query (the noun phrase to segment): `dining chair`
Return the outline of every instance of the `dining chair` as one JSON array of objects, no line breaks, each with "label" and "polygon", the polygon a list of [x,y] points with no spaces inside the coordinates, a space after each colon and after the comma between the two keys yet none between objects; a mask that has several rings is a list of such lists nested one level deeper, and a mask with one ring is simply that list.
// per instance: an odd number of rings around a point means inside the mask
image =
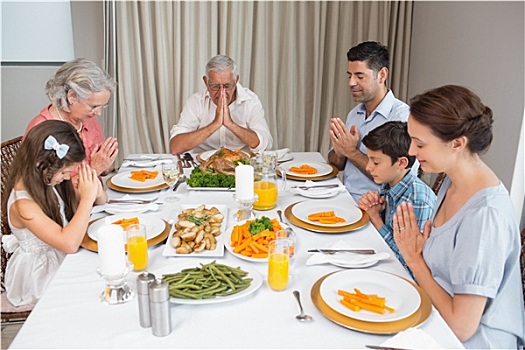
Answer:
[{"label": "dining chair", "polygon": [[418,177],[424,181],[433,191],[437,196],[437,194],[442,184],[446,177],[446,173],[430,174],[424,173],[421,168],[420,166],[418,169]]},{"label": "dining chair", "polygon": [[[28,316],[32,310],[32,306],[15,307],[7,300],[4,285],[4,274],[8,260],[10,256],[3,248],[0,244],[1,248],[1,272],[0,276],[1,302],[1,318],[2,324],[7,323],[23,322]],[[5,193],[6,186],[11,164],[15,156],[18,149],[22,143],[22,135],[13,139],[1,143],[1,197],[2,199],[10,194]],[[12,234],[11,230],[8,224],[6,208],[2,204],[1,215],[1,236]]]}]

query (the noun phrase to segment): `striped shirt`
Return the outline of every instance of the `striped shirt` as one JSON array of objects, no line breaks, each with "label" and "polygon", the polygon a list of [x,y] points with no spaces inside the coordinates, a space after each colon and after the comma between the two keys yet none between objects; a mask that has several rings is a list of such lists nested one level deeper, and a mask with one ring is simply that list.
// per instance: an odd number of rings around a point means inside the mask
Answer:
[{"label": "striped shirt", "polygon": [[400,182],[391,188],[388,183],[381,185],[380,191],[380,195],[385,197],[386,205],[385,209],[381,214],[384,224],[379,230],[380,234],[396,255],[398,259],[412,277],[414,277],[400,253],[393,236],[393,216],[396,212],[397,206],[403,202],[409,202],[413,204],[415,214],[421,232],[423,229],[425,222],[431,218],[433,214],[436,202],[436,196],[429,186],[411,172],[408,172]]}]

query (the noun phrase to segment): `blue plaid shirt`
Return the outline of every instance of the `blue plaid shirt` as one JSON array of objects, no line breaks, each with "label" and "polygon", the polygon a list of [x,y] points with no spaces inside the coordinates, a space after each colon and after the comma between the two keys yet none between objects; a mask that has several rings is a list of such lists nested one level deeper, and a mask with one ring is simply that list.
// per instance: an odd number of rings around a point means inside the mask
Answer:
[{"label": "blue plaid shirt", "polygon": [[436,203],[436,196],[429,186],[411,172],[408,172],[402,180],[391,189],[387,182],[380,187],[380,195],[385,197],[386,203],[385,209],[381,214],[384,224],[379,230],[380,234],[389,246],[394,252],[399,260],[412,277],[414,277],[400,253],[393,236],[393,216],[396,212],[397,206],[403,202],[409,202],[413,204],[414,210],[421,232],[426,221],[431,219]]}]

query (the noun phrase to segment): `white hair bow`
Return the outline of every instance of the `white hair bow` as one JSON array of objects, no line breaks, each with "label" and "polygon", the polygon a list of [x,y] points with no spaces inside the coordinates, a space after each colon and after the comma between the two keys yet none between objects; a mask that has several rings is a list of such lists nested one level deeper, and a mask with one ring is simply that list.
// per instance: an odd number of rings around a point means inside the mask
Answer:
[{"label": "white hair bow", "polygon": [[66,144],[59,144],[55,138],[51,135],[45,140],[44,149],[49,150],[55,150],[57,156],[61,159],[65,157],[70,147]]}]

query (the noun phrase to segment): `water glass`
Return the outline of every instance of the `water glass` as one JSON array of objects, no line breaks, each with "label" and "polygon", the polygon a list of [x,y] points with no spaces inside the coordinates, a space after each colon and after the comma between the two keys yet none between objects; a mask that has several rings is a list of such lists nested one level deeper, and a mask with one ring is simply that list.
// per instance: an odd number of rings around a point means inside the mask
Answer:
[{"label": "water glass", "polygon": [[[170,188],[176,184],[182,174],[181,175],[180,170],[177,164],[173,163],[166,163],[162,165],[162,175],[165,182]],[[179,201],[179,200],[180,199],[175,196],[169,196],[164,198],[167,201],[172,201],[170,202]]]},{"label": "water glass", "polygon": [[279,291],[286,289],[289,281],[289,269],[291,240],[287,239],[278,239],[269,242],[268,253],[268,284],[272,290]]},{"label": "water glass", "polygon": [[146,230],[146,226],[142,224],[134,224],[130,225],[126,228],[127,240],[127,247],[128,259],[133,265],[134,271],[141,271],[146,269],[148,264],[148,248]]}]

